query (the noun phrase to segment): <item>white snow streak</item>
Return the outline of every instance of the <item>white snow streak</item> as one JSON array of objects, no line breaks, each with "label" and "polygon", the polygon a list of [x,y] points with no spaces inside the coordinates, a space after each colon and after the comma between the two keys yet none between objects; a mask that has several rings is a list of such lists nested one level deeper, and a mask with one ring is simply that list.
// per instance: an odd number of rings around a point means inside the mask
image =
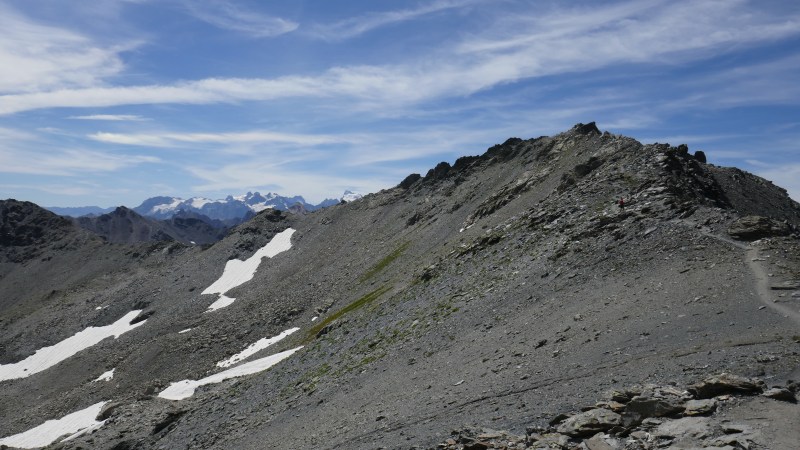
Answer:
[{"label": "white snow streak", "polygon": [[105,421],[94,420],[108,401],[103,401],[65,416],[61,419],[49,420],[38,426],[22,433],[0,439],[0,444],[20,448],[35,448],[47,446],[66,434],[73,434],[66,439],[71,439],[89,431],[99,428]]},{"label": "white snow streak", "polygon": [[210,199],[199,197],[194,197],[190,199],[190,205],[195,208],[200,209],[207,204],[214,203],[218,203],[215,201]]},{"label": "white snow streak", "polygon": [[228,297],[223,294],[220,294],[218,300],[211,304],[206,312],[211,312],[228,306],[234,302],[235,298]]},{"label": "white snow streak", "polygon": [[226,292],[252,279],[261,262],[264,257],[271,258],[291,248],[291,236],[296,230],[289,228],[275,235],[271,241],[246,260],[233,259],[228,261],[222,274],[218,280],[204,290],[201,294],[220,294],[220,298],[210,306],[208,311],[219,309],[230,305],[236,299],[223,296]]},{"label": "white snow streak", "polygon": [[273,209],[275,206],[271,204],[255,204],[253,205],[247,205],[251,210],[257,213],[258,213],[267,209]]},{"label": "white snow streak", "polygon": [[105,381],[109,381],[113,379],[115,368],[112,368],[112,369],[100,375],[97,379],[93,380],[94,382]]},{"label": "white snow streak", "polygon": [[172,202],[168,204],[162,204],[154,206],[151,210],[151,213],[161,213],[173,211],[184,201],[179,198],[173,198]]},{"label": "white snow streak", "polygon": [[223,361],[217,363],[217,367],[229,367],[242,361],[273,344],[278,342],[284,338],[299,330],[300,329],[295,327],[284,331],[278,335],[270,338],[264,338],[257,341],[249,346],[244,350]]},{"label": "white snow streak", "polygon": [[0,366],[0,381],[20,378],[24,378],[47,369],[61,362],[83,350],[92,346],[111,336],[115,338],[145,323],[146,320],[133,324],[129,324],[142,310],[134,310],[124,316],[113,324],[99,327],[89,327],[62,341],[52,346],[39,349],[31,356],[19,362]]},{"label": "white snow streak", "polygon": [[188,328],[183,330],[182,330],[177,333],[181,334],[186,333],[192,330],[192,328]]},{"label": "white snow streak", "polygon": [[296,348],[240,365],[216,374],[207,377],[200,380],[184,380],[172,383],[169,387],[160,393],[159,397],[171,400],[181,400],[192,396],[197,388],[204,385],[218,383],[231,378],[239,377],[256,373],[266,370],[287,358],[302,348],[302,346]]}]

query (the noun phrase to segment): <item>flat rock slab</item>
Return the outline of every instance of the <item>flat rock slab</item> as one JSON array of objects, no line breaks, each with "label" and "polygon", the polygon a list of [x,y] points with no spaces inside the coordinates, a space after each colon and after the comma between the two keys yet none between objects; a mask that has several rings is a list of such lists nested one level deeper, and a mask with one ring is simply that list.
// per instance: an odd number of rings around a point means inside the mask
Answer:
[{"label": "flat rock slab", "polygon": [[761,383],[756,380],[744,377],[724,373],[719,375],[706,378],[702,382],[691,385],[688,389],[690,393],[699,399],[708,399],[719,395],[731,393],[761,393],[763,389]]},{"label": "flat rock slab", "polygon": [[691,400],[686,403],[685,408],[684,414],[687,416],[692,416],[709,414],[715,411],[717,407],[717,401],[713,399],[706,399],[702,400]]},{"label": "flat rock slab", "polygon": [[769,398],[777,400],[790,402],[794,403],[798,402],[793,392],[785,388],[781,388],[775,387],[776,388],[771,388],[765,391],[762,395]]},{"label": "flat rock slab", "polygon": [[[696,417],[687,417],[678,419],[666,421],[660,425],[654,430],[653,434],[658,437],[667,438],[674,438],[679,437],[683,440],[687,441],[691,440],[695,440],[697,445],[704,439],[712,434],[712,429],[711,422],[708,418]],[[685,444],[692,444],[690,441]]]},{"label": "flat rock slab", "polygon": [[788,280],[772,286],[771,287],[772,290],[790,290],[794,291],[800,288],[800,280]]},{"label": "flat rock slab", "polygon": [[574,437],[584,437],[591,436],[599,432],[603,432],[621,424],[622,422],[622,416],[612,411],[604,409],[595,409],[583,412],[571,417],[563,422],[557,429],[557,432]]}]

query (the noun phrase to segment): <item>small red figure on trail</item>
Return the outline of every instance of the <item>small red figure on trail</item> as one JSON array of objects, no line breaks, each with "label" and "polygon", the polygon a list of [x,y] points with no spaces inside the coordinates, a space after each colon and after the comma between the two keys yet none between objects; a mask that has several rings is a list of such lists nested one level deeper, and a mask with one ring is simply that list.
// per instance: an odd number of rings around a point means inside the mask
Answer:
[{"label": "small red figure on trail", "polygon": [[618,202],[619,207],[622,209],[626,208],[625,207],[625,202],[623,198],[620,198]]}]

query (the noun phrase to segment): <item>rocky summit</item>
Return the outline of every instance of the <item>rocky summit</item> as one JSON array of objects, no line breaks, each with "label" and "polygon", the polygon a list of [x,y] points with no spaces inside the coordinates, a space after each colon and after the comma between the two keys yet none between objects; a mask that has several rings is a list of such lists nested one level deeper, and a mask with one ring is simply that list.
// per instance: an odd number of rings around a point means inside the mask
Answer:
[{"label": "rocky summit", "polygon": [[209,246],[187,245],[179,241],[112,242],[30,204],[6,200],[0,206],[0,445],[25,448],[92,449],[372,449],[379,448],[516,449],[795,448],[800,440],[800,407],[796,402],[800,365],[800,205],[773,183],[737,169],[720,167],[683,145],[647,144],[599,130],[592,122],[551,137],[509,139],[478,156],[467,156],[406,177],[396,187],[303,215],[268,209],[230,231],[221,241]]}]

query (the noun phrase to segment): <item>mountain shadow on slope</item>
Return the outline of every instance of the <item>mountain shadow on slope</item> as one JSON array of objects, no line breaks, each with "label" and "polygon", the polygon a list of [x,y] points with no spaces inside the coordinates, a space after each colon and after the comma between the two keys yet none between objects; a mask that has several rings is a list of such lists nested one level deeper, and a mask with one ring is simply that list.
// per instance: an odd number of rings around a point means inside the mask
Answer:
[{"label": "mountain shadow on slope", "polygon": [[220,221],[215,221],[196,213],[181,211],[169,219],[161,221],[145,217],[125,207],[118,207],[113,212],[95,217],[82,217],[75,219],[80,226],[104,238],[110,243],[124,243],[128,244],[157,241],[177,241],[186,244],[207,245],[218,241],[226,234],[228,229],[226,225]]},{"label": "mountain shadow on slope", "polygon": [[21,262],[32,258],[41,253],[46,247],[62,241],[71,236],[79,234],[78,229],[70,219],[59,216],[30,202],[9,199],[0,201],[0,261]]}]

